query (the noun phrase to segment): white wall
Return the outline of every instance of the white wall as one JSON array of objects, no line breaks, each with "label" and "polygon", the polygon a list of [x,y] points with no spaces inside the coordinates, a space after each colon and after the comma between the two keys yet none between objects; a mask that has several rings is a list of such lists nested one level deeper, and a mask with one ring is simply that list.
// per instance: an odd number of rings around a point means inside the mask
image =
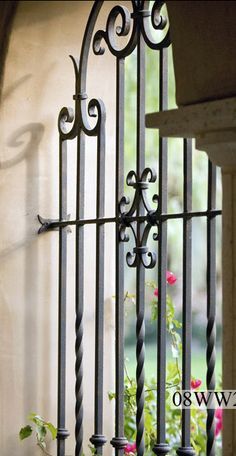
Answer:
[{"label": "white wall", "polygon": [[[56,424],[57,382],[57,289],[58,233],[54,231],[37,236],[37,214],[53,218],[58,218],[58,147],[57,116],[62,106],[73,106],[74,76],[69,54],[79,56],[82,37],[92,2],[88,1],[22,1],[19,5],[14,24],[7,58],[0,117],[0,217],[1,221],[0,266],[0,436],[1,456],[34,456],[39,452],[32,440],[20,442],[17,435],[20,427],[25,424],[28,412],[37,412]],[[110,114],[107,121],[107,162],[106,213],[110,216],[114,209],[114,131],[115,61],[108,53],[108,57],[92,57],[89,67],[89,97],[102,97]],[[84,365],[85,371],[85,453],[89,454],[86,443],[93,432],[94,292],[94,230],[90,227],[86,236],[85,355]],[[114,279],[113,230],[108,228],[106,234],[107,244],[105,304],[106,322],[105,383],[104,387],[105,409],[105,432],[109,440],[113,435],[113,408],[107,397],[107,392],[114,389],[113,363],[114,351]],[[71,433],[67,447],[67,455],[74,453],[74,262],[74,232],[68,236],[69,252],[68,289],[67,427]],[[96,141],[89,139],[87,148],[86,177],[86,192],[87,216],[94,215]],[[69,212],[74,216],[75,174],[75,146],[70,146],[69,171]],[[112,8],[111,2],[106,2],[104,10]],[[54,443],[49,450],[56,455],[56,448]],[[106,454],[111,454],[110,448]]]}]

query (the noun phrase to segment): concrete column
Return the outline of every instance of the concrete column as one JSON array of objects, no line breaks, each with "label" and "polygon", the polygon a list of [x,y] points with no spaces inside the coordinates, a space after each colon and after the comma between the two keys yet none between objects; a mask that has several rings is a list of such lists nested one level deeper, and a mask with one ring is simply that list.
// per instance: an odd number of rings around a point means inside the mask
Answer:
[{"label": "concrete column", "polygon": [[[222,309],[223,327],[223,351],[222,355],[223,363],[223,389],[236,389],[236,279],[236,163],[236,97],[183,107],[160,113],[154,113],[146,116],[146,126],[152,128],[158,128],[161,136],[174,137],[189,137],[196,138],[196,148],[206,152],[213,163],[221,167],[222,173],[223,199],[223,212],[222,221],[223,225],[222,246],[223,303]],[[236,414],[234,410],[228,410],[224,412],[223,433],[223,456],[231,456],[235,455],[236,439]]]},{"label": "concrete column", "polygon": [[[235,131],[230,131],[212,132],[204,134],[201,138],[196,138],[196,144],[197,148],[204,150],[208,153],[209,158],[217,165],[221,167],[222,175],[223,202],[222,207],[223,212],[222,217],[222,250],[223,292],[222,320],[223,322],[223,354],[222,358],[223,380],[223,389],[236,389],[236,353],[235,349],[236,343],[236,261],[236,144]],[[233,456],[235,453],[236,441],[236,415],[234,410],[225,410],[223,420],[223,456]]]}]

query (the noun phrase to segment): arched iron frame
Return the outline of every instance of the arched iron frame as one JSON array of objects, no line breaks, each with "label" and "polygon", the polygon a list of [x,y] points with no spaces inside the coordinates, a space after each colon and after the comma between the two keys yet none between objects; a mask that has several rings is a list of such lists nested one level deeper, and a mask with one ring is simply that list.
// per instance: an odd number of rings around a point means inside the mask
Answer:
[{"label": "arched iron frame", "polygon": [[[167,138],[159,138],[159,193],[152,197],[157,209],[151,208],[145,191],[156,178],[155,170],[145,167],[145,45],[158,52],[160,65],[159,96],[159,110],[166,110],[168,98],[167,69],[167,48],[171,44],[167,22],[160,12],[164,3],[156,0],[150,8],[149,1],[131,1],[131,11],[120,5],[113,7],[108,16],[105,30],[96,31],[96,22],[104,1],[95,1],[86,27],[79,61],[71,55],[75,73],[75,109],[64,107],[60,112],[58,122],[60,150],[59,195],[59,220],[44,219],[39,216],[40,226],[39,233],[59,227],[59,300],[58,395],[58,456],[65,456],[65,440],[69,434],[66,429],[65,416],[66,406],[65,389],[66,367],[66,296],[67,232],[69,226],[76,226],[76,364],[75,368],[76,422],[75,434],[76,440],[75,456],[83,456],[83,338],[84,278],[84,225],[96,224],[96,328],[94,432],[90,440],[96,450],[96,454],[102,455],[104,445],[109,444],[103,433],[103,375],[104,279],[104,225],[113,222],[116,226],[116,362],[116,390],[115,435],[110,443],[115,449],[116,456],[122,456],[127,442],[124,433],[124,243],[128,239],[128,228],[133,233],[135,248],[125,256],[128,266],[136,268],[137,356],[137,392],[136,396],[137,408],[136,422],[137,426],[137,456],[143,456],[145,451],[144,432],[144,340],[145,336],[144,315],[144,291],[145,269],[155,267],[156,255],[148,250],[148,239],[151,228],[156,227],[154,238],[158,243],[159,266],[158,271],[158,304],[157,345],[158,349],[157,366],[157,419],[156,442],[152,451],[157,455],[166,455],[172,450],[166,441],[165,394],[166,388],[166,278],[167,256],[167,220],[172,219],[183,219],[183,334],[182,377],[184,390],[190,389],[191,373],[191,277],[192,217],[207,217],[207,298],[208,306],[207,347],[207,388],[212,391],[215,387],[215,277],[216,273],[215,258],[215,217],[222,212],[216,209],[216,168],[209,162],[208,183],[208,206],[206,211],[192,212],[192,144],[190,139],[185,139],[183,145],[184,167],[184,208],[182,213],[167,214]],[[86,86],[88,57],[91,50],[97,55],[104,54],[106,46],[116,60],[116,193],[115,198],[116,216],[109,218],[104,218],[105,176],[105,126],[106,116],[104,103],[99,99],[87,100]],[[130,201],[123,195],[124,189],[124,60],[137,48],[137,125],[136,170],[128,173],[127,184],[134,188],[134,198],[130,208],[125,208]],[[97,137],[97,195],[96,218],[85,220],[84,215],[84,194],[85,136]],[[69,220],[67,213],[67,142],[77,137],[77,179],[76,220]],[[182,442],[176,453],[180,456],[191,456],[195,454],[191,444],[190,410],[182,410]],[[207,420],[207,455],[215,455],[214,432],[214,410],[209,410]],[[167,29],[162,42],[154,42],[150,32],[151,27],[157,30]],[[116,43],[116,37],[127,36],[128,41],[122,49]],[[89,120],[93,116],[97,122],[92,127]],[[121,22],[121,26],[116,26],[117,17]],[[68,123],[73,124],[68,130]]]}]

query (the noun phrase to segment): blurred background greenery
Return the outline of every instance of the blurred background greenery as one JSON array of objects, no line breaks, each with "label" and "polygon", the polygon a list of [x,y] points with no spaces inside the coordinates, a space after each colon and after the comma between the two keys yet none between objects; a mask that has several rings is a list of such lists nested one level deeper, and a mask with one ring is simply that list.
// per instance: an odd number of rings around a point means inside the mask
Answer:
[{"label": "blurred background greenery", "polygon": [[[193,326],[192,331],[193,341],[192,364],[192,372],[193,376],[200,378],[205,385],[206,369],[206,326],[207,322],[206,313],[207,298],[206,293],[206,220],[200,217],[192,221],[192,228],[192,286]],[[126,59],[125,96],[125,177],[131,169],[135,170],[136,140],[136,56],[135,52]],[[175,306],[178,319],[182,321],[182,220],[168,220],[168,269],[176,275],[177,281],[173,287],[168,286],[168,293],[172,296]],[[181,212],[183,208],[183,141],[179,139],[168,139],[168,212]],[[208,161],[206,153],[193,149],[193,210],[207,210],[207,185]],[[157,111],[159,102],[159,53],[146,48],[146,113]],[[147,287],[146,298],[146,365],[145,369],[147,378],[156,376],[156,340],[157,336],[156,325],[151,321],[150,304],[153,297],[153,291]],[[135,299],[130,299],[126,305],[125,335],[126,364],[131,375],[135,375]],[[221,260],[220,256],[221,236],[221,219],[217,217],[217,326],[217,363],[216,370],[218,380],[221,375]],[[146,166],[155,168],[158,176],[158,130],[146,130]],[[175,108],[175,83],[171,47],[168,52],[169,65],[168,78],[169,92],[168,109]],[[125,267],[125,290],[135,295],[135,270]],[[217,180],[217,208],[221,209],[221,179],[218,171]],[[146,280],[157,282],[157,266],[152,270],[147,270]],[[158,193],[158,178],[156,183],[150,185],[149,195],[151,200],[153,194]],[[149,247],[158,253],[158,243],[153,241],[149,236]],[[133,245],[132,235],[130,235],[130,241],[125,245],[126,251],[132,251]],[[133,189],[126,186],[125,193],[132,199]],[[171,355],[169,345],[167,351],[169,358]]]}]

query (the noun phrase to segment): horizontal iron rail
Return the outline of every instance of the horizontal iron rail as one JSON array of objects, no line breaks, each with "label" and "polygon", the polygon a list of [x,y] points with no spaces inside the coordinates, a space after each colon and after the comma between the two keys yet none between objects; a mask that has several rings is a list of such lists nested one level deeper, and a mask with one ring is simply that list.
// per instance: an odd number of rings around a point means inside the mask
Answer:
[{"label": "horizontal iron rail", "polygon": [[[74,220],[56,220],[44,219],[43,224],[41,221],[41,217],[38,217],[40,222],[42,226],[40,227],[39,232],[42,232],[52,230],[61,227],[80,225],[81,226],[89,224],[99,224],[114,223],[118,223],[122,224],[124,222],[122,217],[109,217],[88,219]],[[178,219],[190,219],[196,217],[215,217],[221,215],[223,211],[214,209],[215,210],[197,211],[177,213],[168,213],[158,214],[155,220],[157,221],[161,220]],[[141,222],[147,220],[147,215],[136,216],[134,215],[129,217],[125,217],[125,222],[129,223],[137,221]]]}]

